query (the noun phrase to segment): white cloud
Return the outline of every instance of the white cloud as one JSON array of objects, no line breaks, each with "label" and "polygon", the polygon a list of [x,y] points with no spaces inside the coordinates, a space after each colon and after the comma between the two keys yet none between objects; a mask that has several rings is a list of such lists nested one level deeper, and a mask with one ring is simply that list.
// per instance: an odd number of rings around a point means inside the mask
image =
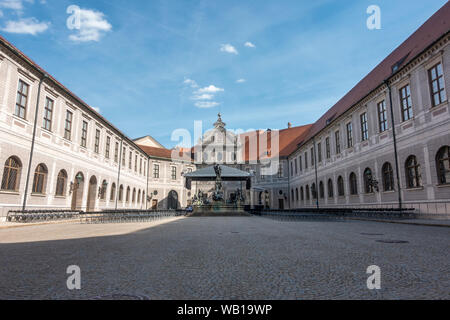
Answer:
[{"label": "white cloud", "polygon": [[207,93],[204,94],[196,95],[191,98],[194,100],[212,100],[214,99],[214,95],[212,94],[205,94]]},{"label": "white cloud", "polygon": [[0,8],[15,10],[19,11],[23,9],[24,5],[23,4],[24,1],[29,3],[33,3],[35,1],[31,0],[1,0],[0,3]]},{"label": "white cloud", "polygon": [[220,50],[221,52],[225,52],[238,55],[238,51],[230,44],[222,44]]},{"label": "white cloud", "polygon": [[202,101],[200,102],[196,102],[195,105],[196,107],[204,109],[208,108],[212,108],[217,106],[220,105],[219,103],[210,101]]},{"label": "white cloud", "polygon": [[96,112],[100,114],[101,113],[101,109],[98,107],[92,107],[92,109],[96,111]]},{"label": "white cloud", "polygon": [[193,80],[188,78],[189,79],[185,79],[184,84],[190,85],[193,88],[198,88],[198,83],[197,85],[196,81]]},{"label": "white cloud", "polygon": [[78,30],[77,28],[78,33],[70,35],[69,39],[73,41],[78,42],[99,41],[102,35],[106,32],[111,31],[112,25],[105,19],[105,15],[101,12],[87,9],[80,9],[79,12],[80,26]]},{"label": "white cloud", "polygon": [[246,81],[246,79],[239,79],[235,82],[240,83],[245,83]]},{"label": "white cloud", "polygon": [[217,86],[211,85],[210,86],[202,88],[197,91],[197,93],[216,93],[225,91],[224,89],[216,87]]},{"label": "white cloud", "polygon": [[255,48],[256,47],[253,43],[249,42],[246,42],[244,45],[247,47],[251,48]]},{"label": "white cloud", "polygon": [[3,17],[3,13],[0,9],[0,18]]},{"label": "white cloud", "polygon": [[215,95],[220,92],[224,92],[225,90],[212,85],[206,87],[200,88],[196,81],[188,78],[186,78],[183,83],[190,86],[193,90],[192,95],[190,99],[196,101],[194,105],[198,108],[204,109],[208,108],[212,108],[221,104],[213,100],[215,99]]},{"label": "white cloud", "polygon": [[41,33],[45,31],[49,28],[50,24],[49,22],[40,22],[35,18],[24,18],[17,21],[6,21],[6,27],[0,29],[5,32],[12,33],[37,35],[35,34]]}]

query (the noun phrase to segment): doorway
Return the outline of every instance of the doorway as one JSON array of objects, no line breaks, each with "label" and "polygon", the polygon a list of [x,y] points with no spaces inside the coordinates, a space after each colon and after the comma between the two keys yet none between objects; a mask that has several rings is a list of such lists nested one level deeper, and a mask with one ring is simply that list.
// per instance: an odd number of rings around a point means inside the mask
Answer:
[{"label": "doorway", "polygon": [[97,180],[95,176],[92,176],[89,182],[89,186],[88,193],[86,211],[89,212],[95,210],[96,197],[97,191]]},{"label": "doorway", "polygon": [[71,210],[75,211],[76,210],[81,210],[82,208],[82,203],[84,188],[84,176],[80,171],[75,177],[75,178],[71,185],[72,199],[71,206]]}]

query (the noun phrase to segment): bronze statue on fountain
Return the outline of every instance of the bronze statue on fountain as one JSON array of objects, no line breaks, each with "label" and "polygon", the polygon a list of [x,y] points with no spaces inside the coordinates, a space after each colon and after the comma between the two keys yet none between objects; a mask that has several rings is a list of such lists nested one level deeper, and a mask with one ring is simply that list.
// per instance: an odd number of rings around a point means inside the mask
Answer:
[{"label": "bronze statue on fountain", "polygon": [[212,197],[215,202],[222,202],[224,201],[224,197],[222,179],[221,174],[222,170],[220,166],[221,165],[216,165],[215,164],[214,169],[216,175],[215,190]]}]

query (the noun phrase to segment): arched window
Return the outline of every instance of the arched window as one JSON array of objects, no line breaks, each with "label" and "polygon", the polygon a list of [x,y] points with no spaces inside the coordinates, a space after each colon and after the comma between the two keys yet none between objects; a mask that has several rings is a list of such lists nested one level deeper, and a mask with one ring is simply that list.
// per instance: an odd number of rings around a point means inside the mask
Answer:
[{"label": "arched window", "polygon": [[450,182],[450,147],[448,146],[443,146],[438,152],[436,158],[436,162],[438,179],[438,183],[441,184],[449,184]]},{"label": "arched window", "polygon": [[357,179],[356,174],[352,172],[350,175],[349,180],[350,190],[350,194],[352,195],[356,195],[358,194]]},{"label": "arched window", "polygon": [[106,200],[107,192],[107,182],[105,179],[102,183],[101,187],[100,200]]},{"label": "arched window", "polygon": [[141,191],[139,188],[137,199],[137,204],[140,204],[141,200]]},{"label": "arched window", "polygon": [[110,200],[113,201],[115,200],[116,194],[116,186],[114,182],[111,187]]},{"label": "arched window", "polygon": [[364,172],[364,189],[366,194],[372,193],[374,192],[373,183],[372,185],[373,179],[373,177],[372,172],[370,168],[366,168]]},{"label": "arched window", "polygon": [[297,187],[296,189],[296,200],[298,203],[299,199],[299,191]]},{"label": "arched window", "polygon": [[332,179],[329,179],[328,182],[328,196],[329,198],[333,198],[334,196],[334,192],[333,183]]},{"label": "arched window", "polygon": [[5,164],[2,181],[1,189],[7,191],[18,191],[19,187],[20,174],[21,172],[22,165],[20,161],[17,157],[10,157],[6,162]]},{"label": "arched window", "polygon": [[43,194],[45,190],[45,188],[47,177],[48,172],[47,167],[43,164],[39,164],[36,169],[35,171],[34,178],[33,182],[32,193],[39,194]]},{"label": "arched window", "polygon": [[390,163],[388,162],[387,162],[383,165],[382,169],[383,179],[383,185],[384,191],[393,191],[394,189],[394,184],[393,169]]},{"label": "arched window", "polygon": [[129,186],[127,189],[126,198],[125,202],[126,201],[127,204],[130,200],[130,196],[131,190]]},{"label": "arched window", "polygon": [[323,181],[320,181],[319,186],[319,191],[321,200],[322,198],[323,200],[325,196],[323,195],[325,194],[324,190],[324,186]]},{"label": "arched window", "polygon": [[146,205],[146,200],[147,202],[145,195],[145,191],[143,191],[142,194],[142,200],[144,205]]},{"label": "arched window", "polygon": [[124,189],[123,185],[120,185],[119,192],[119,199],[117,200],[122,201],[123,201],[123,195]]},{"label": "arched window", "polygon": [[134,204],[136,200],[136,190],[134,187],[132,197],[132,203]]},{"label": "arched window", "polygon": [[421,187],[422,183],[421,178],[420,165],[417,160],[417,158],[413,155],[409,157],[408,158],[405,165],[406,172],[406,176],[407,188],[414,188]]},{"label": "arched window", "polygon": [[56,196],[58,196],[62,197],[66,195],[66,191],[67,177],[68,177],[66,172],[65,170],[61,170],[58,174],[57,178],[56,191]]},{"label": "arched window", "polygon": [[304,201],[304,190],[302,186],[300,189],[300,193],[301,201]]},{"label": "arched window", "polygon": [[338,188],[338,195],[341,197],[345,196],[345,193],[344,180],[342,176],[339,176],[337,180]]},{"label": "arched window", "polygon": [[309,200],[310,200],[310,188],[308,184],[306,187],[306,199]]},{"label": "arched window", "polygon": [[313,199],[317,199],[317,191],[315,183],[313,183],[311,189],[311,191]]}]

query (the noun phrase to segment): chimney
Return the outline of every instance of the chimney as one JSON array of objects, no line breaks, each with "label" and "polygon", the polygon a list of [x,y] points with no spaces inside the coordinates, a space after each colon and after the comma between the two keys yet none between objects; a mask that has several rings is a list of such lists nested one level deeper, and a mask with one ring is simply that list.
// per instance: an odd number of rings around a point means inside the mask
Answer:
[{"label": "chimney", "polygon": [[288,124],[288,129],[291,129],[292,128],[292,124],[290,121]]}]

